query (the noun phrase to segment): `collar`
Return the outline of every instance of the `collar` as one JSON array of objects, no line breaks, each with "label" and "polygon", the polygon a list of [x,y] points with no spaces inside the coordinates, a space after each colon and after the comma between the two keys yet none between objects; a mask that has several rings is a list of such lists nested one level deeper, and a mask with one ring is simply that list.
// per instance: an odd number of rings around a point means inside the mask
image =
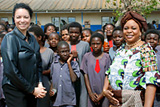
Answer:
[{"label": "collar", "polygon": [[31,37],[31,36],[27,30],[27,33],[25,37],[21,32],[16,26],[13,31],[16,35],[17,36],[24,40],[26,40],[26,36],[30,37]]}]

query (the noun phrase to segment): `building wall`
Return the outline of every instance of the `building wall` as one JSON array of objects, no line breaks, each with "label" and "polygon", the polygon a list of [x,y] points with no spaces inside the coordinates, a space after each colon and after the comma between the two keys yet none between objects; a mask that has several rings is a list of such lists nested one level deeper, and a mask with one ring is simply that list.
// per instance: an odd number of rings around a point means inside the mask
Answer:
[{"label": "building wall", "polygon": [[[101,29],[102,25],[102,17],[111,17],[113,16],[111,12],[106,13],[100,12],[96,12],[98,13],[82,13],[84,14],[78,13],[37,13],[37,21],[39,21],[42,26],[43,29],[43,27],[46,23],[50,23],[52,22],[51,19],[53,17],[75,17],[77,22],[78,22],[84,26],[82,27],[85,27],[84,24],[85,21],[89,21],[90,23],[90,28],[94,31],[98,29]],[[158,25],[160,29],[160,14],[159,14],[160,12],[152,12],[152,14],[147,17],[147,21],[148,23],[152,23],[153,20],[156,20],[157,24],[157,27]],[[0,13],[0,18],[8,18],[9,23],[12,24],[12,13]],[[36,19],[35,12],[33,15],[32,22],[36,23]],[[83,19],[82,21],[82,17],[83,15]],[[83,24],[82,22],[83,20]]]}]

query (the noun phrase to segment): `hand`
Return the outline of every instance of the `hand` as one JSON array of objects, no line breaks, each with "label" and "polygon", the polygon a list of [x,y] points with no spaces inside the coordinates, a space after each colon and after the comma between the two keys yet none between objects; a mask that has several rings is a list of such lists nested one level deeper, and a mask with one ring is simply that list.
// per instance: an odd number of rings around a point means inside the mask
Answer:
[{"label": "hand", "polygon": [[67,61],[67,63],[70,63],[73,58],[73,54],[70,54],[70,56]]},{"label": "hand", "polygon": [[50,96],[54,96],[56,94],[57,90],[53,88],[49,90],[51,91],[49,92]]},{"label": "hand", "polygon": [[97,96],[99,96],[95,93],[92,93],[92,91],[89,95],[90,99],[95,103],[99,102],[97,100]]},{"label": "hand", "polygon": [[73,53],[73,58],[77,58],[78,56],[78,52],[74,50],[74,51],[71,52],[72,55]]},{"label": "hand", "polygon": [[98,102],[104,97],[102,92],[101,94],[97,95],[97,100]]},{"label": "hand", "polygon": [[112,96],[115,95],[109,90],[103,90],[103,95],[108,98],[109,101],[113,104],[118,106],[119,105],[120,105],[118,100]]},{"label": "hand", "polygon": [[109,50],[110,48],[108,44],[106,47],[103,47],[103,51],[109,53]]},{"label": "hand", "polygon": [[45,90],[45,87],[43,87],[42,82],[39,82],[38,85],[38,87],[44,88]]}]

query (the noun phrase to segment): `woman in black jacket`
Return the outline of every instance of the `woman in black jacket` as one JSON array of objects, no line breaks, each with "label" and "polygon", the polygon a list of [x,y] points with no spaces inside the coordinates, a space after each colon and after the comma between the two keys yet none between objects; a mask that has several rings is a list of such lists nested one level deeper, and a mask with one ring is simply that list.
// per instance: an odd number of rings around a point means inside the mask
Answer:
[{"label": "woman in black jacket", "polygon": [[30,24],[32,16],[33,11],[32,10],[29,6],[23,3],[20,3],[15,5],[13,11],[13,15],[15,26],[14,30],[6,35],[3,40],[1,46],[4,69],[3,88],[6,101],[8,107],[34,107],[36,106],[36,102],[35,98],[42,98],[44,97],[46,93],[45,89],[42,85],[41,80],[41,74],[42,70],[41,59],[39,51],[39,45],[33,35],[30,35],[27,30]]}]

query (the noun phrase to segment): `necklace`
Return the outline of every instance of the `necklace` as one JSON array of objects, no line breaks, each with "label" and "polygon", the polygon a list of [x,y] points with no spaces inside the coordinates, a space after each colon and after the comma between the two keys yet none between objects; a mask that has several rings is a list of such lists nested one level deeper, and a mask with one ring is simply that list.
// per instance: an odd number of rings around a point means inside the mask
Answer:
[{"label": "necklace", "polygon": [[134,46],[138,44],[139,41],[140,43],[141,39],[140,39],[134,43],[129,45],[129,44],[126,43],[126,46],[130,49]]}]

